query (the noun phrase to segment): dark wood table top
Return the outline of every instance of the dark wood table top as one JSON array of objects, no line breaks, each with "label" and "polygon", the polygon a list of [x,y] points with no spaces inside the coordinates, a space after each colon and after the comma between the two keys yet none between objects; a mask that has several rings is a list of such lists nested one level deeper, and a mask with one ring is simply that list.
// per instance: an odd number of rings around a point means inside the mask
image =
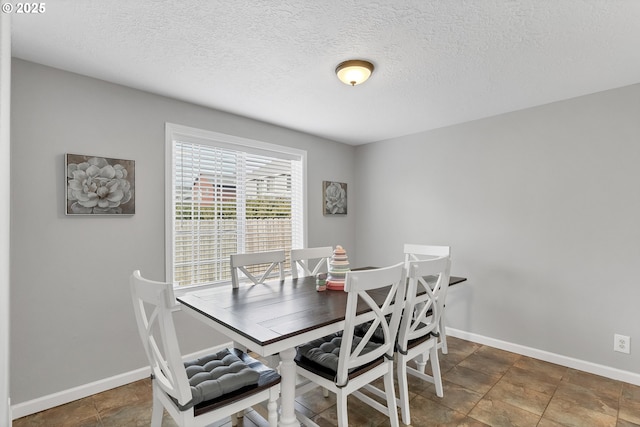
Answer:
[{"label": "dark wood table top", "polygon": [[[179,302],[216,323],[225,330],[230,330],[249,341],[263,347],[318,329],[344,321],[347,297],[347,293],[339,291],[316,292],[314,276],[295,279],[289,277],[283,281],[273,280],[260,285],[248,284],[241,284],[239,288],[224,286],[191,291],[176,298]],[[465,277],[450,276],[450,286],[466,281]],[[385,294],[380,293],[380,304],[384,299]]]}]

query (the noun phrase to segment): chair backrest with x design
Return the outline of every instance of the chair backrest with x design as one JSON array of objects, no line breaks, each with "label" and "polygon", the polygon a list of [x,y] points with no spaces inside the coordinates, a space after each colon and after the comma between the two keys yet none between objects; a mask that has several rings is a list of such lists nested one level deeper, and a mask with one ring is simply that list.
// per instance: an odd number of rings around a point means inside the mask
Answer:
[{"label": "chair backrest with x design", "polygon": [[[346,276],[344,291],[348,293],[345,320],[345,324],[336,377],[336,384],[345,384],[348,380],[350,370],[367,364],[382,356],[393,358],[394,345],[402,311],[402,303],[405,293],[403,264],[401,263],[393,266],[371,270],[351,271]],[[368,325],[357,345],[353,345],[356,327],[364,323]],[[385,288],[385,299],[381,306],[374,300],[373,294]],[[362,315],[358,315],[365,307],[371,311]],[[377,332],[378,337],[383,337],[382,342],[373,336]],[[367,352],[369,344],[374,344],[371,351]],[[383,333],[379,334],[380,328]],[[399,305],[394,303],[400,301]]]},{"label": "chair backrest with x design", "polygon": [[[398,352],[406,351],[408,342],[430,335],[437,335],[441,315],[444,309],[445,297],[449,282],[451,261],[447,255],[439,258],[408,262],[407,270],[408,284],[404,312],[398,334]],[[427,281],[424,277],[430,277],[434,280]]]},{"label": "chair backrest with x design", "polygon": [[[297,279],[299,275],[298,268],[300,268],[302,273],[301,277],[310,276],[314,276],[320,272],[328,272],[329,264],[329,260],[333,253],[333,249],[331,246],[321,247],[298,249],[291,249],[291,263],[292,277]],[[318,260],[313,269],[312,268],[311,260]]]},{"label": "chair backrest with x design", "polygon": [[446,256],[451,256],[451,247],[449,246],[428,245],[412,244],[405,244],[404,247],[405,261],[416,261],[420,260]]},{"label": "chair backrest with x design", "polygon": [[[409,269],[407,264],[411,261],[415,261],[440,257],[447,257],[451,258],[451,247],[449,246],[426,245],[414,244],[404,244],[405,264],[405,268]],[[439,334],[439,346],[442,350],[443,354],[447,354],[448,350],[445,326],[445,314],[443,310],[440,315]],[[419,278],[420,281],[423,286],[427,285],[425,278]],[[440,297],[444,300],[446,297],[446,290]]]},{"label": "chair backrest with x design", "polygon": [[[232,284],[235,289],[239,286],[239,270],[255,284],[262,284],[269,276],[274,268],[278,267],[280,280],[284,280],[284,264],[286,256],[284,250],[276,250],[276,251],[236,254],[230,255],[230,264],[232,280]],[[250,266],[266,265],[266,269],[259,278],[254,272],[249,271]]]}]

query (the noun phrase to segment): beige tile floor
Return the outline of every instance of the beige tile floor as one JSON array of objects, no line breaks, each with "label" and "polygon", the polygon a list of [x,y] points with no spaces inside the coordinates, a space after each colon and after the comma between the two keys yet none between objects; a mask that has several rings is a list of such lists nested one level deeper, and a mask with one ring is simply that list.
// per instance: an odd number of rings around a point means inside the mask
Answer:
[{"label": "beige tile floor", "polygon": [[[410,379],[412,426],[523,426],[556,427],[560,426],[593,427],[605,426],[618,427],[640,426],[640,387],[454,338],[449,338],[449,354],[441,356],[444,387],[444,398],[437,398],[433,385]],[[149,379],[127,385],[13,421],[13,427],[42,426],[52,427],[119,426],[146,426],[150,425],[151,389]],[[318,389],[297,398],[296,408],[323,427],[336,425],[335,397],[325,398]],[[355,399],[349,398],[349,420],[351,426],[389,426],[388,419]],[[244,417],[238,425],[246,427],[263,427],[266,423],[252,421],[250,417]],[[163,426],[176,426],[169,416],[165,414]],[[231,425],[228,420],[214,425],[227,427]]]}]

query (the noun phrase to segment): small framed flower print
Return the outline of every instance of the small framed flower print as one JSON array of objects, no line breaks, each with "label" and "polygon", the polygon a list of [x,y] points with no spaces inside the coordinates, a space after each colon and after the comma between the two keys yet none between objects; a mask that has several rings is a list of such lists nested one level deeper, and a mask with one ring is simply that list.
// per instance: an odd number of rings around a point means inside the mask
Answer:
[{"label": "small framed flower print", "polygon": [[66,215],[135,215],[135,161],[74,154],[65,154]]},{"label": "small framed flower print", "polygon": [[347,215],[347,184],[333,181],[323,181],[323,215]]}]

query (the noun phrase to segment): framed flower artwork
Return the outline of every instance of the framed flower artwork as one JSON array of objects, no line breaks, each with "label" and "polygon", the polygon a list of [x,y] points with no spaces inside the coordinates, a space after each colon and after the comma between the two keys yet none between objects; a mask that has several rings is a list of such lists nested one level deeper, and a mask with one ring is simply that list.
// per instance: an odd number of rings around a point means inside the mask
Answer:
[{"label": "framed flower artwork", "polygon": [[135,215],[135,161],[75,154],[65,154],[66,215]]},{"label": "framed flower artwork", "polygon": [[347,184],[333,181],[323,181],[323,215],[347,215]]}]

